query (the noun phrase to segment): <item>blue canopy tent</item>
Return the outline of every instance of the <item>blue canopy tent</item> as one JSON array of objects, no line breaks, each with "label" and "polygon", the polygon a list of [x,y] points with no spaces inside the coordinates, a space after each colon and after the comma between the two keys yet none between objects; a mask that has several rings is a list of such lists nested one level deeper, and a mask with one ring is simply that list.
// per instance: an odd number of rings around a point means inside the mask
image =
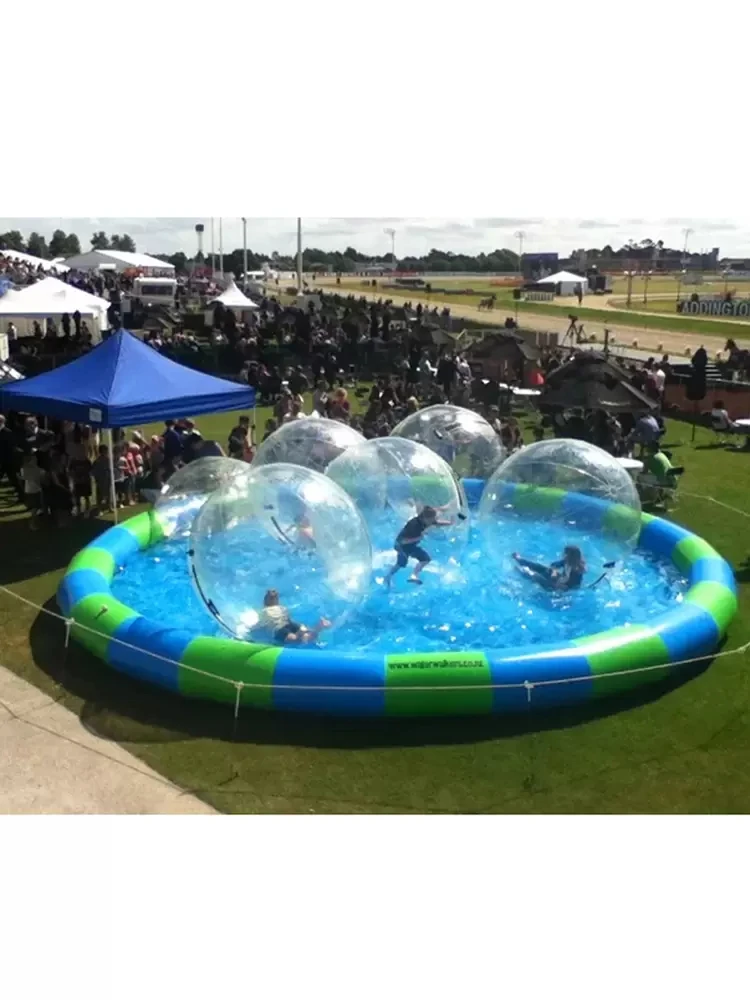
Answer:
[{"label": "blue canopy tent", "polygon": [[112,464],[111,428],[131,426],[175,417],[255,408],[255,389],[190,369],[163,356],[126,330],[120,330],[89,353],[55,370],[0,388],[0,410],[14,410],[83,423],[110,430],[110,460]]}]

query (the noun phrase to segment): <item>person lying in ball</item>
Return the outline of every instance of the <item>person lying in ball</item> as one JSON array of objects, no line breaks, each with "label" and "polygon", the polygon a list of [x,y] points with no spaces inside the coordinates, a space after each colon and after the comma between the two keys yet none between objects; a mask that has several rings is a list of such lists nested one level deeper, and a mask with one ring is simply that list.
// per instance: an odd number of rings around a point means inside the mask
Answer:
[{"label": "person lying in ball", "polygon": [[330,627],[331,622],[324,618],[321,618],[316,629],[311,629],[292,620],[288,608],[280,604],[280,599],[278,591],[274,589],[269,589],[264,596],[264,607],[260,613],[258,621],[253,630],[264,631],[272,634],[274,642],[281,645],[286,644],[298,644],[307,645],[315,642],[321,631]]},{"label": "person lying in ball", "polygon": [[513,553],[513,557],[522,572],[532,580],[549,590],[558,591],[567,591],[579,589],[586,571],[586,566],[580,548],[573,545],[569,545],[564,548],[562,560],[557,561],[548,566],[523,558],[519,553]]},{"label": "person lying in ball", "polygon": [[425,566],[431,561],[431,557],[419,544],[428,530],[433,527],[447,527],[453,524],[453,520],[439,520],[436,508],[429,506],[425,506],[418,515],[410,519],[401,530],[396,538],[395,547],[397,555],[396,565],[386,575],[384,582],[386,586],[390,586],[392,579],[399,570],[407,566],[409,559],[415,559],[417,564],[412,574],[409,578],[409,582],[421,585],[420,575]]}]

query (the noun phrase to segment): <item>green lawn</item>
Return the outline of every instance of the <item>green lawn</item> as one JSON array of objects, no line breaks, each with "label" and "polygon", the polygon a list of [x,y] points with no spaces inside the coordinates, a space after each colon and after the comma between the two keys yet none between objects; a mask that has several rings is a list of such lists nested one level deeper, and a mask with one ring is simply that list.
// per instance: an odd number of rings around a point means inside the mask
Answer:
[{"label": "green lawn", "polygon": [[[737,655],[716,660],[705,672],[681,684],[579,709],[521,718],[346,720],[305,718],[243,711],[235,729],[230,708],[187,702],[126,679],[72,645],[65,657],[62,625],[0,592],[0,661],[76,711],[93,732],[121,743],[160,772],[226,812],[746,812],[750,804],[750,659]],[[70,557],[107,524],[89,521],[64,532],[29,533],[27,517],[14,507],[1,505],[10,497],[0,489],[0,583],[44,607],[53,608],[56,585]],[[672,422],[667,433],[677,462],[686,466],[682,491],[716,496],[741,509],[749,508],[750,455],[716,448],[712,434],[700,429],[693,447],[688,426]],[[709,540],[734,563],[740,583],[740,613],[731,630],[727,650],[750,640],[750,566],[747,561],[747,520],[705,500],[682,497],[674,517]],[[224,439],[235,414],[197,420],[204,434]]]}]

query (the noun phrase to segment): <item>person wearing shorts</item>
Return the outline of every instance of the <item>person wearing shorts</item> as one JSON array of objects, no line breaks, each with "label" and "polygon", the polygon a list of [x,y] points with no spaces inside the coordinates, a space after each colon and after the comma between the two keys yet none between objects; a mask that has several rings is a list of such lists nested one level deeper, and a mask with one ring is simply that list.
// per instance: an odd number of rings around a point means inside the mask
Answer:
[{"label": "person wearing shorts", "polygon": [[422,585],[420,575],[425,566],[431,561],[431,557],[420,545],[427,530],[435,526],[450,526],[453,521],[442,521],[438,519],[437,509],[426,505],[418,515],[408,521],[401,530],[396,538],[395,547],[397,555],[396,565],[389,571],[384,580],[385,586],[390,587],[392,579],[399,570],[407,566],[409,559],[414,559],[417,564],[413,573],[409,578],[409,582]]},{"label": "person wearing shorts", "polygon": [[326,628],[330,627],[330,622],[322,617],[316,629],[309,629],[305,626],[292,620],[288,609],[280,603],[279,593],[275,588],[267,591],[264,597],[264,605],[254,630],[260,630],[271,633],[274,642],[279,645],[290,644],[299,644],[306,645],[316,641],[320,632]]}]

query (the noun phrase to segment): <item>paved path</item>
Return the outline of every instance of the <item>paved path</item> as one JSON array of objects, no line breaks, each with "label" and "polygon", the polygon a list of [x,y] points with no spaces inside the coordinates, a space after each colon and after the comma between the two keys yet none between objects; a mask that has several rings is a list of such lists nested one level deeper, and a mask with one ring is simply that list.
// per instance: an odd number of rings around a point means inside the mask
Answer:
[{"label": "paved path", "polygon": [[5,668],[0,666],[0,814],[211,814],[215,811],[193,796],[183,792],[115,743],[100,739],[86,730],[76,715]]}]

